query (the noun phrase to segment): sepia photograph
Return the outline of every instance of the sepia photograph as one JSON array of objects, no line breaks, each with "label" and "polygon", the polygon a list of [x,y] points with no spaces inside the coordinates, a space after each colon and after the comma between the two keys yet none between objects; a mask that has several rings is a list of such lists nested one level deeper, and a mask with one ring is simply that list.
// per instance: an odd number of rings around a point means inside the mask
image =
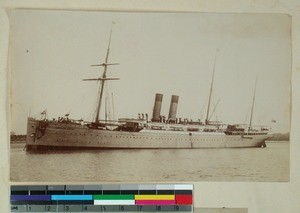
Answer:
[{"label": "sepia photograph", "polygon": [[291,17],[285,14],[233,13],[163,13],[33,10],[17,9],[10,12],[10,180],[14,182],[157,182],[220,181],[288,182],[290,177],[290,132],[291,110]]}]

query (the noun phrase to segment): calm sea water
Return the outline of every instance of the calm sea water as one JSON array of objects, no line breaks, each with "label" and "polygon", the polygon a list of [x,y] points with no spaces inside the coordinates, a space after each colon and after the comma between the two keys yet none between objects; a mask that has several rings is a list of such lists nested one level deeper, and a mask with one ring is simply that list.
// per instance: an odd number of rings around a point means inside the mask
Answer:
[{"label": "calm sea water", "polygon": [[11,181],[34,182],[82,182],[148,182],[211,181],[289,181],[289,142],[268,142],[266,148],[243,148],[219,149],[118,149],[67,151],[47,151],[31,153],[23,151],[24,143],[15,143],[11,144],[11,151],[10,160],[11,169],[10,173],[11,177]]}]

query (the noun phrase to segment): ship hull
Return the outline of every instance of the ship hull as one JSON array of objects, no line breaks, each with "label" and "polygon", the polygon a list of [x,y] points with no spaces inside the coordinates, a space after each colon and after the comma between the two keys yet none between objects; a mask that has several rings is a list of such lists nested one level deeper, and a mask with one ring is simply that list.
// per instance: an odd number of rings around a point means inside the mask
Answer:
[{"label": "ship hull", "polygon": [[184,148],[188,149],[207,148],[230,148],[253,147],[260,147],[265,146],[265,142],[269,136],[265,135],[255,135],[248,137],[243,137],[240,135],[226,135],[223,133],[219,133],[189,132],[149,130],[138,132],[116,131],[109,130],[91,129],[84,125],[68,123],[50,122],[47,125],[44,131],[39,131],[40,121],[28,117],[27,130],[27,148],[29,149],[50,148],[48,147],[77,149],[80,148],[119,148],[154,148],[152,149],[161,148]]}]

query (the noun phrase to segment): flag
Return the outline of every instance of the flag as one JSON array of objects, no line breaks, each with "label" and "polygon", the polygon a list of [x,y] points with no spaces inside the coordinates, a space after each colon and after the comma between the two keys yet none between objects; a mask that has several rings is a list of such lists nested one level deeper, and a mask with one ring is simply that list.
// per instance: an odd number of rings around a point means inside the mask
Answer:
[{"label": "flag", "polygon": [[42,112],[41,113],[42,115],[46,114],[46,109]]},{"label": "flag", "polygon": [[276,120],[272,119],[271,121],[272,123],[276,123]]}]

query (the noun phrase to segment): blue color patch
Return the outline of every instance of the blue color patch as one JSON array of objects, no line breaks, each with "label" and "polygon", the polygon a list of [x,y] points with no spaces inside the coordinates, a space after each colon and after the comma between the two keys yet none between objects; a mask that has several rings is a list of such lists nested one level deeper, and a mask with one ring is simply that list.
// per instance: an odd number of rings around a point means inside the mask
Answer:
[{"label": "blue color patch", "polygon": [[50,201],[51,197],[50,195],[11,195],[11,198],[10,196],[11,201]]}]

